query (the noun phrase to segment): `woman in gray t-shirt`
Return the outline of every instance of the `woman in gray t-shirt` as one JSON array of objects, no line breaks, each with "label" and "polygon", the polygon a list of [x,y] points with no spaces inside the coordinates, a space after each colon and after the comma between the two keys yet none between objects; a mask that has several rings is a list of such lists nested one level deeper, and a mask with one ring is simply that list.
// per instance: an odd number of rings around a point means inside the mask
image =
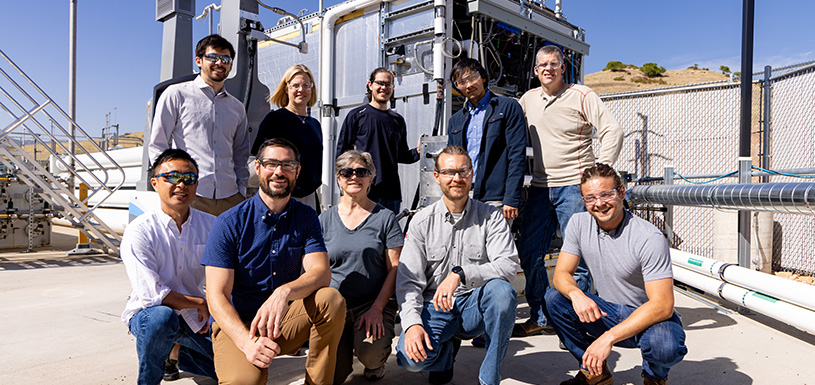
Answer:
[{"label": "woman in gray t-shirt", "polygon": [[335,173],[342,195],[338,205],[323,213],[319,217],[329,257],[332,275],[331,287],[336,288],[345,297],[347,308],[346,323],[339,345],[334,384],[341,384],[353,370],[353,356],[357,356],[365,368],[363,376],[370,380],[382,378],[386,361],[391,352],[392,340],[395,336],[394,327],[397,305],[393,298],[397,268],[404,237],[393,212],[370,200],[367,195],[376,171],[370,154],[352,150],[344,153],[336,160]]}]

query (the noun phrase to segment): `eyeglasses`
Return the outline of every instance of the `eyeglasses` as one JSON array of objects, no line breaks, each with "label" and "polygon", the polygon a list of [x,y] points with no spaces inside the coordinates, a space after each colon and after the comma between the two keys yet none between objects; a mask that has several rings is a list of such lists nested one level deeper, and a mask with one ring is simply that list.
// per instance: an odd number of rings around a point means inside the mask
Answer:
[{"label": "eyeglasses", "polygon": [[182,181],[188,186],[197,184],[198,176],[196,173],[181,173],[177,171],[170,171],[153,176],[159,178],[163,177],[168,182],[172,184],[176,184]]},{"label": "eyeglasses", "polygon": [[231,64],[233,60],[231,57],[224,55],[220,55],[212,53],[210,53],[202,56],[202,58],[210,62],[215,63],[219,60],[220,60],[222,64],[226,65],[230,65]]},{"label": "eyeglasses", "polygon": [[448,178],[452,178],[458,174],[460,178],[467,178],[472,175],[473,170],[470,166],[457,169],[445,169],[437,170],[438,174],[444,177]]},{"label": "eyeglasses", "polygon": [[604,191],[597,195],[587,195],[582,197],[583,201],[588,205],[591,204],[595,204],[599,200],[603,202],[608,202],[612,200],[616,197],[617,193],[622,186],[618,186],[617,188],[610,190]]},{"label": "eyeglasses", "polygon": [[538,69],[554,69],[558,68],[563,64],[559,62],[551,62],[549,63],[540,63],[535,66]]},{"label": "eyeglasses", "polygon": [[359,178],[364,178],[370,176],[371,174],[370,170],[363,168],[343,168],[338,171],[339,176],[346,179],[351,178],[352,175],[356,175]]},{"label": "eyeglasses", "polygon": [[313,83],[287,83],[287,87],[291,89],[309,90],[313,87]]},{"label": "eyeglasses", "polygon": [[474,82],[478,81],[481,77],[479,73],[475,72],[469,75],[465,76],[464,76],[458,79],[454,82],[457,87],[464,87]]},{"label": "eyeglasses", "polygon": [[278,160],[271,158],[262,158],[257,160],[263,168],[264,167],[267,171],[275,171],[279,165],[284,171],[290,172],[295,171],[299,167],[300,163],[295,160]]},{"label": "eyeglasses", "polygon": [[379,80],[375,80],[371,82],[382,87],[389,88],[394,86],[395,85],[391,82],[383,81]]}]

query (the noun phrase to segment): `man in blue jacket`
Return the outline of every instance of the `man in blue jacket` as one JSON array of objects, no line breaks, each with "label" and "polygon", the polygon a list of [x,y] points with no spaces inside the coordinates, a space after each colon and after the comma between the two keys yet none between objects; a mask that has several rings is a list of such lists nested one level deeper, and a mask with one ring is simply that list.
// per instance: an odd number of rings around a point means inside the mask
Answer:
[{"label": "man in blue jacket", "polygon": [[456,145],[465,148],[473,162],[473,198],[492,205],[502,210],[504,218],[510,222],[518,216],[524,169],[527,127],[522,108],[517,101],[511,98],[493,95],[487,88],[488,73],[478,61],[468,58],[462,58],[453,66],[450,77],[452,83],[468,100],[464,107],[450,118],[448,128],[448,145]]}]

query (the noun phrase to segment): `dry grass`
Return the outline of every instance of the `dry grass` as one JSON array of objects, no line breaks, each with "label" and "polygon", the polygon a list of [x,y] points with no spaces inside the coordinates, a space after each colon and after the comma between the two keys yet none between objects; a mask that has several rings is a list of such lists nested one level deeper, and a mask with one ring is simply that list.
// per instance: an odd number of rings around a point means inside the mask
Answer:
[{"label": "dry grass", "polygon": [[719,72],[702,69],[667,70],[662,76],[654,77],[648,77],[637,68],[629,65],[625,70],[612,71],[606,70],[599,72],[585,75],[584,84],[595,90],[597,94],[604,94],[636,90],[656,88],[671,86],[723,80],[730,77]]}]

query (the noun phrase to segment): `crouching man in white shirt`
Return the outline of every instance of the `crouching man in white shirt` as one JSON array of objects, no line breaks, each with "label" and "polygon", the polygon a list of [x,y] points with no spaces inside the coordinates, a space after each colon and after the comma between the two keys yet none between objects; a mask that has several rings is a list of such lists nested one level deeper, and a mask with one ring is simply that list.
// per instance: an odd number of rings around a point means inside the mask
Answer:
[{"label": "crouching man in white shirt", "polygon": [[164,376],[164,364],[174,344],[180,345],[178,363],[181,370],[215,379],[212,344],[209,335],[209,313],[204,291],[204,267],[200,265],[202,254],[215,216],[190,208],[190,204],[195,198],[198,176],[197,163],[184,150],[170,149],[160,154],[153,163],[150,182],[160,197],[160,209],[141,215],[128,225],[123,237],[120,254],[132,286],[132,292],[121,318],[135,338],[139,364],[138,384],[159,384]]}]

